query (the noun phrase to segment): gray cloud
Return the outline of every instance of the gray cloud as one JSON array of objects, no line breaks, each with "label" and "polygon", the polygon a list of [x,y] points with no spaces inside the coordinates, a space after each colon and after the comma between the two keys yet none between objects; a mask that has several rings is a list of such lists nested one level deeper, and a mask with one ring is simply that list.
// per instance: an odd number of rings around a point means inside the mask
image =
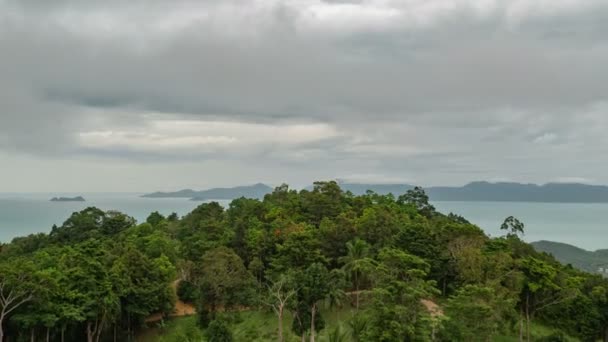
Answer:
[{"label": "gray cloud", "polygon": [[[604,82],[608,77],[608,45],[604,39],[608,26],[608,5],[599,0],[581,4],[565,1],[328,1],[255,1],[246,6],[233,1],[130,1],[0,1],[0,153],[0,161],[28,159],[28,163],[60,166],[67,159],[85,169],[100,162],[118,165],[130,161],[128,174],[162,164],[193,168],[191,161],[218,163],[207,179],[230,184],[223,176],[221,162],[274,169],[271,176],[302,184],[315,178],[373,175],[383,179],[406,179],[425,184],[459,183],[475,179],[505,178],[539,182],[576,177],[607,183],[608,163],[597,157],[604,153],[607,99]],[[164,129],[161,123],[191,122],[202,130]],[[310,139],[291,139],[294,134],[283,136],[281,130],[306,135]],[[197,183],[192,174],[184,182]],[[258,137],[272,134],[276,139]],[[254,180],[255,172],[246,175]]]}]

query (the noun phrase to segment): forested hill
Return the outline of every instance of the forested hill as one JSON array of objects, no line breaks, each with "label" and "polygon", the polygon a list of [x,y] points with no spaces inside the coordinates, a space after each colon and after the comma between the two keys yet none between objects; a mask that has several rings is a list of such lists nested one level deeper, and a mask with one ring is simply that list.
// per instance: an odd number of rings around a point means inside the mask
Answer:
[{"label": "forested hill", "polygon": [[599,273],[605,276],[608,276],[608,250],[604,249],[595,251],[588,251],[568,244],[549,241],[538,241],[531,243],[537,250],[551,254],[559,261],[565,264],[570,264],[580,269],[593,273]]},{"label": "forested hill", "polygon": [[[225,208],[216,202],[204,203],[183,217],[153,213],[141,224],[126,214],[92,207],[72,214],[61,226],[54,226],[49,234],[29,235],[0,246],[0,340],[15,342],[36,341],[133,341],[137,332],[157,326],[163,337],[151,341],[387,341],[517,341],[517,335],[528,341],[593,341],[608,337],[608,280],[564,265],[548,254],[542,253],[520,239],[526,228],[517,218],[507,217],[502,226],[504,236],[491,238],[461,216],[437,212],[422,189],[416,188],[395,196],[375,194],[355,195],[340,188],[336,182],[317,182],[312,189],[296,191],[283,184],[261,199],[236,198]],[[197,307],[196,324],[177,332],[168,331],[176,301],[175,284],[179,298]],[[262,315],[269,318],[263,322],[245,320]],[[151,322],[149,317],[165,317],[165,322]]]},{"label": "forested hill", "polygon": [[[608,203],[608,187],[596,185],[556,183],[550,183],[542,185],[531,184],[509,183],[472,182],[464,186],[458,187],[429,187],[424,190],[434,201],[499,201],[532,202],[585,203]],[[256,198],[261,198],[273,190],[270,186],[259,183],[251,186],[242,186],[230,188],[216,188],[200,191],[187,189],[174,192],[157,192],[145,195],[142,197],[157,198],[190,198],[196,200],[229,200],[241,197]],[[340,183],[341,188],[345,191],[349,191],[356,195],[364,195],[368,190],[383,195],[391,193],[397,195],[413,189],[414,185],[404,184],[376,184],[348,183]],[[312,186],[306,190],[312,190]]]}]

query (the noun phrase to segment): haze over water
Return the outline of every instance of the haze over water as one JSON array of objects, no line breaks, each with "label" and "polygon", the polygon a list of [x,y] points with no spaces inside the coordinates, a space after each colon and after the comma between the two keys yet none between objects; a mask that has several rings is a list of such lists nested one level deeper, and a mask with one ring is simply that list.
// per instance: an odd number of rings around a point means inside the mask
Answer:
[{"label": "haze over water", "polygon": [[[462,216],[481,227],[490,236],[499,236],[503,234],[499,228],[505,217],[513,215],[526,224],[524,240],[528,241],[549,240],[567,243],[589,250],[608,248],[608,241],[605,237],[606,226],[603,218],[608,210],[608,204],[549,203],[505,202],[432,202],[438,210],[445,213],[453,212]],[[87,202],[49,202],[50,198],[56,196],[75,196],[80,194],[62,193],[64,194],[50,193],[18,194],[2,193],[0,197],[0,242],[9,242],[12,238],[39,232],[49,232],[53,224],[61,225],[72,213],[93,205],[104,210],[118,210],[136,218],[138,222],[143,222],[152,211],[158,211],[165,215],[175,212],[181,216],[186,214],[201,204],[187,199],[157,199],[141,198],[139,193],[97,193],[81,194],[86,198]],[[219,201],[223,205],[227,207],[228,201]]]}]

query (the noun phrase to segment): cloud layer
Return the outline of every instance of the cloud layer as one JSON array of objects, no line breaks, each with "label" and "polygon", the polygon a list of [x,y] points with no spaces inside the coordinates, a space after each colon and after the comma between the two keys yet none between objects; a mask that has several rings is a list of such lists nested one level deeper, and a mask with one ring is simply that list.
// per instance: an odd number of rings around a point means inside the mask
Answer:
[{"label": "cloud layer", "polygon": [[[348,178],[378,181],[401,180],[421,184],[457,184],[476,179],[504,179],[539,182],[574,179],[608,184],[608,162],[605,158],[608,98],[603,82],[608,78],[608,5],[605,1],[541,0],[468,0],[250,1],[245,5],[239,1],[85,1],[0,0],[0,164],[7,165],[0,190],[80,190],[72,174],[85,172],[97,182],[83,190],[154,190],[148,187],[227,185],[258,181],[287,182],[303,185],[317,178]],[[31,168],[53,170],[56,180],[53,185],[24,171]],[[168,174],[181,172],[180,183],[159,184]]]}]

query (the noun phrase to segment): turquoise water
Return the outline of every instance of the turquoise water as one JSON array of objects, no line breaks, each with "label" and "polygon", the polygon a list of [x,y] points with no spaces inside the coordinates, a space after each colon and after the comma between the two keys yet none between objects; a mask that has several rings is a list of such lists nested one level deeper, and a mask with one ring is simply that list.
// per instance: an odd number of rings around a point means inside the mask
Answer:
[{"label": "turquoise water", "polygon": [[[98,194],[72,194],[68,193],[52,194],[5,194],[0,194],[0,242],[7,242],[15,237],[40,232],[49,232],[53,224],[61,225],[72,213],[90,206],[95,206],[103,210],[117,210],[134,217],[139,222],[143,222],[151,212],[158,211],[165,215],[175,212],[181,216],[191,211],[201,203],[182,199],[153,199],[141,198],[139,194],[112,193]],[[50,202],[49,199],[56,196],[71,197],[81,195],[88,201],[84,202]]]},{"label": "turquoise water", "polygon": [[484,229],[486,233],[492,236],[499,236],[505,234],[500,231],[500,226],[505,218],[512,215],[516,217],[525,224],[525,235],[523,239],[529,242],[541,240],[548,240],[566,243],[590,250],[603,249],[608,248],[608,239],[606,233],[608,229],[608,223],[606,213],[608,213],[608,204],[556,203],[502,202],[434,202],[435,207],[440,211],[447,213],[451,211],[460,215]]},{"label": "turquoise water", "polygon": [[[433,202],[437,209],[442,212],[454,212],[483,228],[490,236],[498,236],[502,234],[499,228],[504,218],[513,215],[525,223],[525,241],[549,240],[567,243],[591,250],[608,248],[606,213],[608,213],[608,204],[525,203],[521,202]],[[69,193],[59,194],[0,194],[0,241],[7,242],[16,237],[38,232],[49,232],[53,224],[60,225],[73,212],[81,210],[89,206],[96,206],[104,210],[119,210],[132,216],[141,222],[154,210],[166,215],[175,212],[182,216],[201,204],[187,199],[154,199],[142,198],[136,193],[74,194]],[[88,202],[50,202],[49,198],[57,196],[76,196],[83,195]],[[227,201],[219,201],[225,205]]]}]

